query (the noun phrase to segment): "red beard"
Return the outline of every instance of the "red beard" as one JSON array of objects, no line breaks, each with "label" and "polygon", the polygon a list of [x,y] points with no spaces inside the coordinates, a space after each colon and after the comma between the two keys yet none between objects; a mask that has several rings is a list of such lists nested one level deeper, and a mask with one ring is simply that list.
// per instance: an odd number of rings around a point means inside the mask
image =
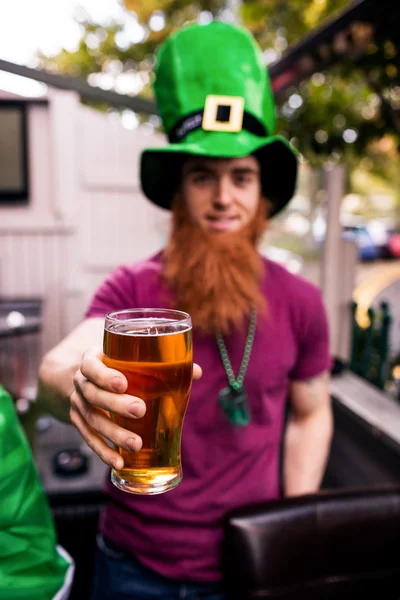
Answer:
[{"label": "red beard", "polygon": [[173,210],[172,230],[168,244],[164,252],[162,277],[164,282],[174,295],[175,307],[190,314],[195,328],[205,333],[214,333],[218,331],[226,335],[234,329],[241,329],[251,310],[255,309],[259,312],[266,312],[266,301],[260,290],[260,282],[264,275],[264,267],[262,259],[257,250],[257,244],[266,228],[266,219],[267,203],[262,199],[255,217],[249,225],[237,232],[217,234],[204,231],[190,220],[182,200],[177,198]]}]

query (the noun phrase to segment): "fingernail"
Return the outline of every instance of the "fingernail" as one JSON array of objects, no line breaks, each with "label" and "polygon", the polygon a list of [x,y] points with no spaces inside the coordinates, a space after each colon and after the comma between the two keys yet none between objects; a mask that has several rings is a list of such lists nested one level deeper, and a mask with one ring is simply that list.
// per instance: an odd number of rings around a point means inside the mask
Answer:
[{"label": "fingernail", "polygon": [[119,391],[121,388],[122,384],[122,380],[118,377],[114,377],[111,383],[112,384],[112,388],[116,391]]},{"label": "fingernail", "polygon": [[140,447],[137,440],[133,438],[128,438],[130,439],[126,440],[126,444],[131,450],[136,451],[140,449]]},{"label": "fingernail", "polygon": [[118,459],[112,459],[111,462],[114,469],[119,470],[123,468],[123,466],[122,462]]},{"label": "fingernail", "polygon": [[140,402],[135,402],[130,405],[128,409],[130,414],[131,414],[136,417],[141,417],[144,415],[145,411],[145,406]]}]

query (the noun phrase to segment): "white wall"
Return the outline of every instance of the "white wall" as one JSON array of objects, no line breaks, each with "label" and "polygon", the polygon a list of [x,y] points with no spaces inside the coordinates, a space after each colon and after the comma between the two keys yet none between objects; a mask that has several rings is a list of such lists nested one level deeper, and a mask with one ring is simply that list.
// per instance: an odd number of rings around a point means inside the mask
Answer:
[{"label": "white wall", "polygon": [[139,154],[144,147],[163,144],[163,137],[125,129],[118,123],[111,121],[107,115],[81,105],[75,93],[50,90],[48,105],[32,104],[28,109],[29,170],[31,195],[28,206],[14,207],[0,206],[0,296],[40,296],[45,300],[43,344],[45,350],[57,343],[81,318],[86,305],[97,286],[112,269],[122,262],[134,262],[151,254],[162,246],[169,220],[168,213],[152,205],[141,193],[138,178]]},{"label": "white wall", "polygon": [[103,115],[83,107],[80,113],[81,138],[82,142],[80,172],[80,204],[76,217],[81,219],[82,251],[82,259],[85,272],[89,279],[87,290],[92,289],[110,271],[117,265],[124,262],[134,262],[151,254],[161,247],[165,227],[168,220],[168,214],[150,203],[141,193],[138,176],[140,154],[142,149],[150,145],[159,145],[164,142],[162,136],[151,136],[124,129],[117,123],[108,121]]}]

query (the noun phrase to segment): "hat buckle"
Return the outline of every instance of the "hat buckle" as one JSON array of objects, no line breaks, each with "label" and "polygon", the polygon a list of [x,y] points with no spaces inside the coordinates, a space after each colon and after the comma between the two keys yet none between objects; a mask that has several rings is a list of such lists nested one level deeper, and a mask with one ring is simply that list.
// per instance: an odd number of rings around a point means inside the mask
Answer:
[{"label": "hat buckle", "polygon": [[206,98],[202,122],[202,128],[207,131],[232,132],[238,132],[242,130],[244,111],[244,98],[240,96],[226,96],[208,95]]}]

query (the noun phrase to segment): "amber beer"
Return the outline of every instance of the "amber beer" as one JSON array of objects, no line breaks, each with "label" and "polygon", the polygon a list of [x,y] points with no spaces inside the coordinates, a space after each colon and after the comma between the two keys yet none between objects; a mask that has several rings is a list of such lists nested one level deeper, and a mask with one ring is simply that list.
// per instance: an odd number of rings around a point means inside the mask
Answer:
[{"label": "amber beer", "polygon": [[137,434],[142,438],[143,446],[139,452],[128,451],[120,447],[116,448],[124,460],[124,469],[117,471],[113,469],[111,478],[114,484],[125,491],[142,494],[155,494],[167,491],[177,486],[182,478],[180,448],[183,423],[191,389],[193,368],[192,353],[191,319],[185,312],[168,310],[133,309],[108,314],[106,318],[103,347],[105,364],[123,373],[128,381],[127,393],[143,399],[146,404],[146,414],[142,419],[126,418],[110,412],[111,419],[120,426]]}]

